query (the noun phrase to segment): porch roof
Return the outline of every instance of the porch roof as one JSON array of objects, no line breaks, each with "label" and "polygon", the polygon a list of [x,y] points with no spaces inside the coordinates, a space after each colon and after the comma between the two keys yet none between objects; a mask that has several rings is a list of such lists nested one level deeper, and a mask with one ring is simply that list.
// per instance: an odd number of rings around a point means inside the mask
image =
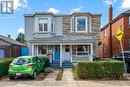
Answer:
[{"label": "porch roof", "polygon": [[32,40],[30,40],[30,43],[53,43],[51,42],[56,43],[93,43],[95,40],[90,36],[75,36],[77,35],[74,36],[70,35],[72,36],[68,35],[63,35],[65,36],[56,36],[45,38],[36,38]]}]

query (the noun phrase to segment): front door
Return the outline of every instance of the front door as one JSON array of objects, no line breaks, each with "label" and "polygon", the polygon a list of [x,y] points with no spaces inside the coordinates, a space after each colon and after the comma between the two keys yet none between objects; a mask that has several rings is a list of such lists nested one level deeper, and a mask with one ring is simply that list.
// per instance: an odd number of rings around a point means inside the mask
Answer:
[{"label": "front door", "polygon": [[64,59],[62,60],[67,61],[71,61],[71,54],[70,45],[65,45],[64,48]]},{"label": "front door", "polygon": [[60,45],[56,45],[55,48],[55,60],[58,61],[60,60]]}]

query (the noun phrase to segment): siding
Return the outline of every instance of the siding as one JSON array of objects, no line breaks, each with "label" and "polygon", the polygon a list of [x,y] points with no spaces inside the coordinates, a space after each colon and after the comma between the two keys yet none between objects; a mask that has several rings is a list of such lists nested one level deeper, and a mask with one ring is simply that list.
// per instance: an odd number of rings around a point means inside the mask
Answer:
[{"label": "siding", "polygon": [[27,40],[28,41],[33,39],[33,33],[35,29],[34,28],[34,18],[32,17],[25,17],[25,40]]},{"label": "siding", "polygon": [[63,26],[62,28],[63,24],[62,21],[62,17],[55,17],[54,24],[54,31],[56,35],[62,35],[62,34]]}]

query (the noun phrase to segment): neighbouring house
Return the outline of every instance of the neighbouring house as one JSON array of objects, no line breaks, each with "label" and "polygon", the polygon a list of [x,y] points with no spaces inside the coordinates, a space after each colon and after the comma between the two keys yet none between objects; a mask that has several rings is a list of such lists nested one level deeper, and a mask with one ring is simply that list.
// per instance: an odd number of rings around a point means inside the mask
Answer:
[{"label": "neighbouring house", "polygon": [[105,26],[101,28],[101,43],[99,47],[99,56],[102,57],[106,57],[110,58],[115,55],[119,54],[121,52],[121,48],[120,43],[116,37],[117,28],[118,30],[119,28],[122,29],[122,30],[124,33],[122,40],[123,48],[124,51],[130,51],[130,10],[128,10],[120,14],[120,15],[113,19],[112,18],[113,9],[112,6],[110,6],[109,11],[109,23],[105,25]]},{"label": "neighbouring house", "polygon": [[77,62],[83,60],[88,60],[92,61],[93,60],[93,56],[97,56],[98,54],[98,42],[100,38],[100,20],[101,14],[94,14],[82,12],[75,13],[69,14],[56,14],[45,12],[37,12],[33,14],[26,14],[24,15],[25,19],[25,38],[27,42],[27,45],[29,49],[29,54],[32,55],[43,55],[48,54],[50,57],[51,62],[57,61],[60,63],[60,67],[61,67],[63,62]]},{"label": "neighbouring house", "polygon": [[21,48],[24,47],[25,47],[25,45],[17,41],[14,41],[16,40],[9,38],[11,37],[5,37],[7,36],[0,35],[0,58],[3,58],[7,57],[5,58],[10,57],[14,57],[21,56]]}]

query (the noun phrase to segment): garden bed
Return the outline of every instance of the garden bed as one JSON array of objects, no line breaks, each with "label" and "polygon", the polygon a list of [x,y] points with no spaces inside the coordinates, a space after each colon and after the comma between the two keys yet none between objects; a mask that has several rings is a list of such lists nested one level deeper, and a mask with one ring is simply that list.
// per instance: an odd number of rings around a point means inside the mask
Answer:
[{"label": "garden bed", "polygon": [[47,67],[46,67],[43,72],[42,71],[39,77],[39,80],[44,80],[46,78],[48,74],[53,72],[51,68]]}]

